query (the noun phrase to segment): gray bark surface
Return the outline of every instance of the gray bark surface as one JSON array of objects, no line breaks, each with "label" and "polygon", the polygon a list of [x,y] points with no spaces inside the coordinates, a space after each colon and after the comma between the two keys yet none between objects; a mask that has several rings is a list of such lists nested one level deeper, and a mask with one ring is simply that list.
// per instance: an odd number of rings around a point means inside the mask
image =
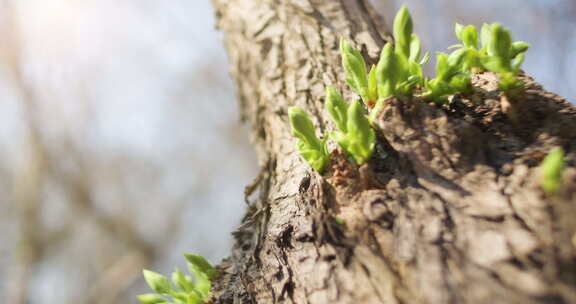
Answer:
[{"label": "gray bark surface", "polygon": [[[245,190],[249,209],[235,235],[236,242],[230,257],[219,266],[222,275],[215,282],[214,303],[576,303],[576,171],[574,167],[576,139],[576,110],[563,99],[545,90],[525,75],[526,89],[519,97],[509,101],[498,94],[496,78],[490,73],[477,74],[474,80],[476,88],[472,96],[456,96],[448,106],[435,105],[416,100],[390,100],[376,120],[378,136],[377,151],[368,164],[358,168],[335,150],[327,173],[320,175],[308,167],[295,150],[295,140],[290,133],[287,109],[295,104],[310,113],[320,133],[334,129],[323,106],[325,85],[335,86],[349,98],[354,97],[346,85],[338,51],[338,39],[343,36],[360,46],[368,61],[374,63],[384,43],[390,39],[382,22],[366,1],[338,0],[213,0],[219,27],[224,33],[232,74],[236,81],[243,118],[251,123],[254,143],[262,166],[261,175]],[[562,191],[555,197],[546,197],[539,186],[539,163],[554,146],[562,146],[568,153]],[[336,218],[343,219],[345,224],[338,224]]]}]

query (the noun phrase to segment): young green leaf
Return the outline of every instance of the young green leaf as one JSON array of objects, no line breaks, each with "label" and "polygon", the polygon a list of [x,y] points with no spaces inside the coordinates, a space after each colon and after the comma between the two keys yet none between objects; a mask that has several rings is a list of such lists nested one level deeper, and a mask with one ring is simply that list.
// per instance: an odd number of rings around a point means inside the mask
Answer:
[{"label": "young green leaf", "polygon": [[541,186],[545,193],[549,195],[555,194],[560,188],[562,180],[562,172],[564,168],[564,151],[560,148],[555,148],[545,157],[541,165]]},{"label": "young green leaf", "polygon": [[296,148],[304,159],[309,163],[311,167],[320,172],[323,170],[329,159],[329,157],[326,146],[326,142],[321,140],[316,136],[314,127],[307,114],[303,110],[295,106],[290,108],[288,113],[293,135],[299,139],[297,143]]},{"label": "young green leaf", "polygon": [[[414,76],[417,76],[417,80],[413,85],[422,85],[424,79],[423,72],[422,68],[423,62],[427,61],[426,57],[429,56],[427,52],[420,61],[421,50],[422,52],[420,40],[416,34],[412,34],[412,39],[410,47],[410,56],[408,60],[409,79]],[[413,86],[404,84],[404,87],[408,89],[408,91],[404,92],[407,95],[412,95]],[[412,82],[412,80],[409,81]]]},{"label": "young green leaf", "polygon": [[507,30],[503,29],[500,24],[492,24],[491,29],[490,38],[487,51],[489,56],[489,60],[487,60],[485,65],[488,70],[499,73],[503,72],[507,72],[511,71],[511,47],[512,43],[510,34]]},{"label": "young green leaf", "polygon": [[[449,67],[446,73],[446,77],[451,77],[455,73],[459,71],[464,72],[468,72],[468,63],[467,61],[469,53],[469,49],[465,48],[461,48],[448,55],[447,60],[447,66]],[[446,80],[448,78],[442,78]]]},{"label": "young green leaf", "polygon": [[195,292],[192,292],[188,294],[187,300],[186,304],[199,304],[203,303],[203,298],[199,294]]},{"label": "young green leaf", "polygon": [[450,78],[451,74],[451,70],[449,62],[449,58],[448,54],[447,54],[440,52],[437,55],[436,74],[436,78],[441,80],[446,81]]},{"label": "young green leaf", "polygon": [[467,25],[469,26],[464,27],[461,32],[460,39],[463,43],[466,46],[470,48],[477,49],[478,45],[478,33],[476,27],[472,25]]},{"label": "young green leaf", "polygon": [[513,95],[519,90],[523,88],[523,83],[518,79],[514,73],[508,72],[503,72],[498,74],[499,78],[499,89],[508,94],[508,95],[512,94]]},{"label": "young green leaf", "polygon": [[138,296],[138,299],[141,303],[146,304],[160,304],[169,303],[165,298],[157,294],[143,294]]},{"label": "young green leaf", "polygon": [[[399,98],[403,96],[412,96],[416,87],[424,85],[424,79],[422,69],[422,65],[426,63],[429,58],[428,52],[420,59],[422,51],[421,42],[417,35],[413,33],[413,23],[409,12],[406,6],[402,6],[394,20],[394,27],[393,32],[395,44],[387,43],[382,50],[380,58],[376,68],[376,79],[378,96],[378,100],[382,100],[392,96]],[[381,102],[377,101],[377,105],[381,106]]]},{"label": "young green leaf", "polygon": [[461,41],[463,40],[462,36],[462,32],[464,28],[464,26],[458,23],[456,23],[454,29],[456,37]]},{"label": "young green leaf", "polygon": [[410,52],[409,61],[414,62],[418,62],[422,49],[420,40],[416,34],[412,34],[410,45]]},{"label": "young green leaf", "polygon": [[187,261],[191,264],[196,265],[199,270],[205,273],[208,277],[208,278],[212,279],[216,276],[217,272],[215,268],[203,257],[199,255],[189,254],[184,254],[185,257]]},{"label": "young green leaf", "polygon": [[342,58],[342,64],[347,77],[347,82],[352,89],[366,101],[367,97],[368,84],[366,63],[361,53],[343,38],[340,39],[340,51]]},{"label": "young green leaf", "polygon": [[347,115],[348,116],[347,127],[348,131],[346,135],[348,143],[347,147],[347,151],[351,154],[358,164],[363,164],[370,158],[373,152],[375,144],[375,135],[374,131],[371,127],[369,122],[365,115],[364,110],[358,101],[353,101],[349,107]]},{"label": "young green leaf", "polygon": [[400,76],[400,70],[398,60],[398,56],[394,53],[394,49],[393,44],[387,43],[382,50],[378,64],[376,67],[376,77],[378,84],[378,98],[383,99],[387,98],[396,94],[396,85]]},{"label": "young green leaf", "polygon": [[186,292],[191,292],[194,288],[194,286],[193,281],[191,277],[186,275],[178,269],[177,269],[173,272],[172,277],[172,282],[182,290]]},{"label": "young green leaf", "polygon": [[202,299],[207,299],[210,295],[211,281],[207,273],[203,271],[203,269],[196,264],[189,263],[188,266],[189,271],[193,274],[195,279],[194,290],[200,295]]},{"label": "young green leaf", "polygon": [[490,42],[490,38],[492,30],[491,31],[492,25],[490,24],[484,23],[481,29],[480,39],[481,41],[482,47],[481,51],[482,55],[487,53],[488,46]]},{"label": "young green leaf", "polygon": [[395,42],[395,46],[396,52],[401,54],[408,58],[410,57],[410,47],[413,29],[413,23],[408,9],[404,4],[395,16],[393,28],[393,35]]},{"label": "young green leaf", "polygon": [[517,41],[512,43],[511,52],[511,58],[514,58],[521,54],[525,53],[530,47],[531,46],[527,43],[522,41]]},{"label": "young green leaf", "polygon": [[143,270],[143,274],[146,282],[152,290],[159,294],[168,294],[174,290],[168,279],[164,276],[160,274],[153,271],[147,270]]},{"label": "young green leaf", "polygon": [[523,63],[525,59],[525,54],[523,53],[521,53],[515,57],[512,61],[511,68],[512,72],[516,74],[520,71],[520,68]]},{"label": "young green leaf", "polygon": [[438,78],[433,79],[426,82],[426,89],[423,95],[424,99],[429,100],[440,103],[444,103],[447,99],[446,97],[454,93],[454,90],[450,83]]},{"label": "young green leaf", "polygon": [[338,129],[342,131],[342,132],[346,132],[347,116],[348,103],[342,98],[342,96],[333,88],[329,86],[326,89],[326,108],[331,116]]},{"label": "young green leaf", "polygon": [[422,58],[418,63],[421,65],[427,64],[431,58],[430,53],[428,52],[426,52]]},{"label": "young green leaf", "polygon": [[186,303],[188,298],[188,293],[184,292],[179,292],[173,291],[175,292],[171,292],[170,296],[172,297],[176,304]]},{"label": "young green leaf", "polygon": [[377,74],[376,67],[377,66],[373,65],[372,66],[369,73],[368,82],[368,104],[366,104],[366,106],[371,108],[378,99]]},{"label": "young green leaf", "polygon": [[464,73],[459,73],[451,78],[449,85],[454,89],[454,94],[455,92],[462,93],[471,93],[473,89],[472,86],[471,79],[469,75]]},{"label": "young green leaf", "polygon": [[371,123],[374,123],[380,112],[381,112],[385,105],[385,100],[387,99],[379,99],[376,103],[373,109],[370,111],[369,118],[368,118]]},{"label": "young green leaf", "polygon": [[[471,67],[474,66],[474,57],[477,51],[470,47],[462,47],[449,55],[444,53],[437,53],[436,77],[425,84],[426,89],[423,95],[425,99],[437,102],[443,102],[447,101],[447,97],[459,93],[468,93],[472,92],[472,86],[470,74]],[[463,35],[467,27],[462,29],[461,35]]]},{"label": "young green leaf", "polygon": [[404,81],[397,85],[396,91],[402,96],[407,96],[411,97],[413,94],[414,89],[417,85],[421,83],[422,78],[421,77],[422,71],[415,71],[419,69],[420,69],[420,66],[416,64],[412,64],[415,70],[414,74],[410,76]]}]

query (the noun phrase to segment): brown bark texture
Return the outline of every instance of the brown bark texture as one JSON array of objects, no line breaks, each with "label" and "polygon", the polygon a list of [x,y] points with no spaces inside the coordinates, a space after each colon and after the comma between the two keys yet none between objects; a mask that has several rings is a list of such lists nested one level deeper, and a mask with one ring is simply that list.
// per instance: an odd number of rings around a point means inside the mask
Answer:
[{"label": "brown bark texture", "polygon": [[[376,121],[378,140],[376,152],[368,164],[357,167],[333,147],[332,160],[326,173],[321,175],[313,171],[295,151],[295,140],[290,133],[287,109],[295,104],[310,113],[319,131],[324,134],[335,128],[323,106],[325,85],[335,86],[349,99],[354,97],[346,85],[338,51],[339,37],[345,37],[359,47],[369,62],[374,64],[384,43],[391,40],[382,20],[365,0],[213,0],[218,26],[224,33],[232,74],[236,81],[243,118],[251,123],[254,143],[262,166],[261,175],[245,190],[249,207],[241,225],[234,234],[236,242],[230,257],[219,266],[222,275],[215,281],[214,303],[576,303],[576,172],[575,165],[576,129],[576,109],[562,98],[544,90],[528,76],[523,76],[527,88],[516,98],[507,101],[497,90],[497,79],[491,72],[474,75],[475,93],[469,96],[457,96],[447,105],[428,104],[419,100],[389,100]],[[557,145],[567,150],[567,167],[563,174],[563,187],[557,196],[546,196],[539,187],[539,165],[546,154]]]}]

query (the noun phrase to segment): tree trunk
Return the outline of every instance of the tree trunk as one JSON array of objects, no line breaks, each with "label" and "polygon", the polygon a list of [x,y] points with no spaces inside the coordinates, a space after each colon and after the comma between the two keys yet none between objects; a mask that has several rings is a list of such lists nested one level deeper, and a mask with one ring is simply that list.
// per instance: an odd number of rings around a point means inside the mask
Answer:
[{"label": "tree trunk", "polygon": [[[213,0],[230,59],[231,71],[236,80],[243,118],[253,125],[253,139],[262,167],[261,174],[246,191],[248,211],[235,235],[236,242],[231,257],[219,265],[222,273],[215,283],[214,298],[216,303],[576,303],[576,171],[574,167],[576,139],[576,110],[563,99],[544,90],[526,75],[526,90],[518,98],[508,101],[499,95],[495,75],[488,73],[475,75],[475,94],[472,98],[457,97],[447,106],[433,105],[417,100],[390,100],[376,120],[378,139],[376,152],[368,164],[358,168],[335,151],[325,175],[314,172],[295,151],[295,140],[291,134],[287,114],[288,107],[296,105],[311,113],[317,128],[324,133],[334,128],[323,106],[325,85],[331,85],[344,92],[349,100],[353,96],[346,85],[338,51],[338,38],[344,36],[360,47],[370,63],[375,62],[384,43],[390,39],[382,20],[364,0]],[[562,189],[558,195],[548,198],[539,187],[539,163],[554,146],[562,146],[568,154]]]}]

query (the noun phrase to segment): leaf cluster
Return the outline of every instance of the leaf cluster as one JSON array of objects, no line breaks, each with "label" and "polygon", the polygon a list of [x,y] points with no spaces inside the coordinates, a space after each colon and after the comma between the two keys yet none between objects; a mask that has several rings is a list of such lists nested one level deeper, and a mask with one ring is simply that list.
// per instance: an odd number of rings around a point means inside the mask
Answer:
[{"label": "leaf cluster", "polygon": [[445,53],[440,52],[437,54],[436,69],[436,77],[425,81],[424,91],[422,97],[426,100],[441,102],[445,101],[448,96],[460,93],[470,93],[472,90],[471,76],[468,72],[468,67],[466,66],[467,56],[467,52],[458,50],[449,55]]},{"label": "leaf cluster", "polygon": [[[525,58],[525,54],[530,46],[528,43],[521,41],[512,42],[512,37],[510,32],[497,23],[483,25],[479,34],[475,26],[471,25],[465,26],[456,23],[455,34],[462,43],[451,47],[457,48],[456,52],[463,54],[462,67],[464,71],[469,72],[473,69],[483,70],[487,70],[498,74],[500,79],[499,84],[499,89],[508,94],[512,94],[523,88],[522,82],[517,77]],[[479,46],[479,35],[481,46]]]},{"label": "leaf cluster", "polygon": [[[370,120],[366,118],[362,105],[357,101],[347,103],[337,91],[329,86],[326,90],[326,108],[338,129],[329,136],[359,164],[365,163],[373,153],[375,141],[375,135],[370,123],[391,96],[400,99],[417,97],[427,101],[446,102],[451,95],[473,93],[471,77],[474,72],[489,71],[499,74],[499,89],[509,96],[522,89],[522,83],[517,77],[529,46],[523,41],[512,42],[511,34],[498,23],[484,24],[479,34],[474,25],[464,26],[456,23],[455,34],[461,43],[450,47],[455,49],[451,54],[438,52],[436,63],[436,76],[431,79],[423,75],[423,67],[430,59],[429,53],[422,54],[421,40],[413,31],[413,21],[406,6],[402,6],[395,17],[393,28],[394,44],[388,42],[382,49],[378,63],[369,70],[361,52],[344,39],[341,39],[339,48],[346,77],[346,82],[353,91],[360,96],[366,108],[371,111]],[[298,138],[297,149],[305,160],[315,169],[321,172],[329,160],[326,143],[328,135],[322,140],[317,137],[312,123],[305,112],[296,107],[292,107],[289,112],[292,134]]]},{"label": "leaf cluster", "polygon": [[378,91],[378,100],[382,101],[387,98],[393,96],[398,98],[407,97],[411,97],[417,87],[423,85],[424,80],[422,66],[427,63],[430,57],[428,52],[421,57],[422,48],[420,39],[417,35],[413,33],[413,22],[409,12],[406,6],[402,6],[394,19],[393,36],[396,44],[387,43],[382,50],[380,58],[376,67],[376,79]]},{"label": "leaf cluster", "polygon": [[184,254],[187,261],[187,267],[189,271],[193,276],[188,275],[177,269],[172,274],[171,281],[165,276],[150,270],[143,270],[143,274],[146,281],[149,286],[155,293],[143,294],[138,296],[138,300],[144,304],[200,304],[205,302],[210,296],[211,282],[216,275],[216,271],[204,257],[191,254]]},{"label": "leaf cluster", "polygon": [[351,46],[345,39],[341,39],[340,46],[343,67],[347,77],[347,82],[351,89],[360,96],[368,108],[373,108],[375,104],[389,97],[394,96],[399,98],[403,96],[411,96],[416,88],[424,84],[422,67],[430,58],[428,52],[422,56],[421,41],[417,35],[413,33],[413,23],[407,7],[403,6],[397,14],[394,20],[394,29],[393,34],[396,44],[387,43],[383,49],[378,63],[370,69],[367,75],[366,63],[360,52]]},{"label": "leaf cluster", "polygon": [[365,115],[365,111],[361,104],[358,100],[351,102],[349,105],[338,92],[333,87],[326,87],[326,109],[329,113],[337,128],[337,130],[330,135],[346,153],[352,157],[358,164],[362,164],[368,161],[373,152],[375,144],[375,133]]},{"label": "leaf cluster", "polygon": [[449,96],[461,93],[472,93],[471,74],[481,71],[489,71],[499,74],[499,89],[510,96],[522,88],[522,83],[517,77],[529,46],[525,41],[512,42],[511,34],[498,23],[484,24],[480,33],[474,25],[464,26],[456,23],[455,34],[461,43],[450,47],[455,49],[451,54],[438,52],[436,63],[436,77],[429,79],[422,74],[423,66],[431,58],[427,52],[421,57],[422,49],[419,37],[413,33],[413,21],[406,6],[402,6],[394,20],[393,30],[394,44],[388,43],[383,48],[377,65],[367,73],[366,64],[360,52],[342,38],[340,45],[343,66],[347,76],[347,82],[353,91],[360,96],[368,108],[373,108],[376,103],[376,112],[382,105],[385,99],[392,96],[401,99],[417,96],[429,101],[444,102]]},{"label": "leaf cluster", "polygon": [[317,171],[322,172],[329,159],[329,155],[327,151],[327,139],[331,138],[350,156],[359,164],[367,162],[373,152],[376,138],[374,130],[371,127],[363,107],[359,101],[355,101],[349,104],[343,98],[333,87],[326,87],[326,109],[329,113],[336,126],[337,130],[322,140],[317,137],[313,125],[306,112],[296,106],[289,108],[289,116],[293,135],[298,138],[296,149],[305,160]]}]

